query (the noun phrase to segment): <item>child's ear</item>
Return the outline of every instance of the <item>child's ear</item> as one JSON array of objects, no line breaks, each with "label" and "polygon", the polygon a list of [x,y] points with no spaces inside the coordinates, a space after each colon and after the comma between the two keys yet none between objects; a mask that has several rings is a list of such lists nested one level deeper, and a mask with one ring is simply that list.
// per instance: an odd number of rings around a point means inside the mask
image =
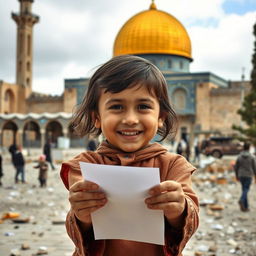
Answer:
[{"label": "child's ear", "polygon": [[162,128],[163,126],[164,121],[163,118],[159,118],[158,121],[158,128]]},{"label": "child's ear", "polygon": [[101,125],[100,118],[98,114],[94,112],[92,115],[92,119],[94,120],[94,126],[98,129],[100,129]]},{"label": "child's ear", "polygon": [[158,122],[158,128],[162,128],[164,124],[166,117],[166,115],[165,114],[161,114],[159,117]]},{"label": "child's ear", "polygon": [[101,125],[100,120],[97,118],[96,117],[94,124],[97,129],[100,129]]}]

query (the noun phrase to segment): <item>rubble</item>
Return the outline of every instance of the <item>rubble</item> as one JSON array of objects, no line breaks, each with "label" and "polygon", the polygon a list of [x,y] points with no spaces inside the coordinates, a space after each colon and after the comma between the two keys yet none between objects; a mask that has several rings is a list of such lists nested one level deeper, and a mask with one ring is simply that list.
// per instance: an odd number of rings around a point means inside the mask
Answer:
[{"label": "rubble", "polygon": [[29,250],[30,248],[29,244],[25,243],[24,242],[21,246],[21,250]]},{"label": "rubble", "polygon": [[[37,173],[33,168],[33,163],[26,165],[26,175],[28,184],[13,184],[14,171],[11,164],[4,163],[4,172],[3,185],[0,189],[1,196],[0,213],[0,248],[1,256],[17,255],[28,256],[45,255],[58,256],[60,255],[71,256],[74,249],[74,245],[66,233],[65,224],[65,220],[66,214],[69,209],[68,194],[60,179],[58,171],[49,171],[48,185],[47,188],[40,188],[37,178]],[[220,159],[206,159],[203,167],[198,169],[193,175],[193,186],[199,197],[200,209],[200,224],[198,230],[188,243],[183,252],[183,256],[228,256],[233,255],[256,256],[256,218],[255,214],[256,210],[256,185],[252,184],[249,194],[251,212],[241,212],[238,203],[241,189],[240,184],[236,181],[232,167],[234,163],[234,157]]]},{"label": "rubble", "polygon": [[197,192],[199,196],[200,208],[200,222],[199,229],[189,242],[183,252],[184,256],[207,256],[211,255],[222,256],[235,255],[256,256],[256,231],[255,227],[256,223],[256,217],[255,213],[256,207],[256,187],[253,183],[249,193],[249,197],[251,212],[241,212],[238,203],[241,191],[240,184],[236,180],[233,168],[236,157],[225,157],[222,159],[215,159],[211,158],[205,160],[204,165],[195,172],[193,179],[194,188]]}]

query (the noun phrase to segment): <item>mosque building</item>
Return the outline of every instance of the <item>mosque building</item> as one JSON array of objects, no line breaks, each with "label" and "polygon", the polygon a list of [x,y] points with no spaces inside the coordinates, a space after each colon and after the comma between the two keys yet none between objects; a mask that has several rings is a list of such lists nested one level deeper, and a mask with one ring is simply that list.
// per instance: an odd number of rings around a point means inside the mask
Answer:
[{"label": "mosque building", "polygon": [[[139,12],[132,17],[122,26],[115,39],[113,47],[113,56],[127,54],[140,56],[151,61],[161,70],[167,81],[169,96],[178,115],[180,122],[177,140],[183,135],[192,142],[196,136],[201,139],[213,135],[233,135],[232,124],[241,125],[241,119],[237,112],[241,105],[244,96],[250,89],[250,81],[238,81],[234,82],[228,81],[210,72],[190,72],[190,65],[193,60],[191,40],[184,26],[172,15],[164,11],[158,10],[153,0],[149,9]],[[42,147],[47,138],[58,144],[58,138],[68,138],[71,147],[84,147],[86,140],[81,140],[72,134],[69,124],[74,106],[80,103],[88,85],[89,78],[69,79],[64,79],[64,92],[60,97],[33,92],[32,87],[33,47],[33,26],[39,21],[39,17],[31,12],[33,0],[20,0],[20,13],[12,13],[12,19],[17,23],[16,84],[11,84],[0,80],[0,92],[1,96],[0,107],[0,146],[8,147],[13,141],[26,147]]]}]

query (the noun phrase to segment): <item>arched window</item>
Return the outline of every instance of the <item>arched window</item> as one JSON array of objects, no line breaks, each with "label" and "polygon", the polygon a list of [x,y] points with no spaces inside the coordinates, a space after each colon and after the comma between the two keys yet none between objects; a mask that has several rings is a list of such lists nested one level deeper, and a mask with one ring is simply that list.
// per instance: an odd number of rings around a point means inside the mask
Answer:
[{"label": "arched window", "polygon": [[27,37],[27,55],[30,56],[31,54],[31,37],[29,34]]},{"label": "arched window", "polygon": [[18,71],[21,72],[22,68],[22,61],[19,61],[18,66]]},{"label": "arched window", "polygon": [[15,107],[14,101],[15,103],[14,99],[14,95],[13,92],[9,89],[5,91],[4,96],[4,102],[5,100],[4,107],[4,113],[10,113],[14,112],[14,105]]},{"label": "arched window", "polygon": [[57,121],[51,120],[46,126],[45,141],[49,140],[56,145],[57,145],[58,137],[62,137],[63,135],[63,128],[61,124]]},{"label": "arched window", "polygon": [[184,67],[183,61],[180,61],[179,63],[181,71]]},{"label": "arched window", "polygon": [[168,61],[168,68],[172,68],[172,60],[170,58]]},{"label": "arched window", "polygon": [[20,55],[23,50],[23,46],[24,44],[23,40],[24,38],[22,33],[20,33],[19,36],[19,51]]},{"label": "arched window", "polygon": [[185,90],[181,88],[179,88],[175,90],[173,94],[174,105],[177,111],[178,110],[184,110],[186,107],[186,102],[187,94]]},{"label": "arched window", "polygon": [[10,97],[10,92],[8,89],[5,93],[4,99],[7,103],[9,101]]},{"label": "arched window", "polygon": [[28,60],[27,65],[27,71],[30,71],[30,62]]}]

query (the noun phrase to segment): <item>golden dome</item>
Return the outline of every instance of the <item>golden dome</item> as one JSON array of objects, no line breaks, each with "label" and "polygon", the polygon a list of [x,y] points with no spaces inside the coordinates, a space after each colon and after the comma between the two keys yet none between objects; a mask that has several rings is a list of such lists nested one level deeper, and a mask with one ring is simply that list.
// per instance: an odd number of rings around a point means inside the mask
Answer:
[{"label": "golden dome", "polygon": [[183,25],[173,16],[163,11],[158,11],[153,0],[149,10],[143,11],[130,18],[122,27],[116,37],[114,44],[113,56],[116,56],[126,54],[136,55],[137,54],[170,54],[182,56],[191,59],[191,44],[189,36]]}]

